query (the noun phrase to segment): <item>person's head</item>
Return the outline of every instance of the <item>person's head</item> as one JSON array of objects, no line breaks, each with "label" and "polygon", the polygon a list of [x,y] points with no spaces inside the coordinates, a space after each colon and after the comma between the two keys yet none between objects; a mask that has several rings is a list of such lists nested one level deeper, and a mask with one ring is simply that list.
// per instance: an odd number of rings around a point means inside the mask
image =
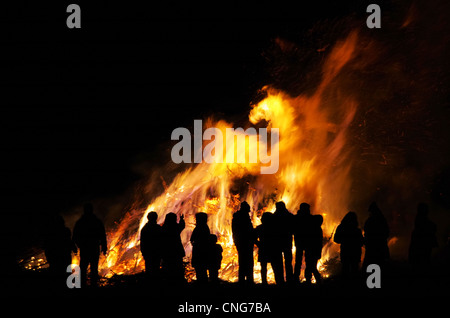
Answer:
[{"label": "person's head", "polygon": [[275,207],[276,205],[276,210],[286,210],[286,206],[284,202],[282,201],[278,201],[277,203],[276,201]]},{"label": "person's head", "polygon": [[209,238],[211,243],[212,244],[216,244],[217,242],[217,236],[214,234],[210,234]]},{"label": "person's head", "polygon": [[243,201],[240,205],[240,211],[246,212],[250,212],[251,208],[250,210],[250,205],[245,201]]},{"label": "person's head", "polygon": [[316,227],[317,226],[319,227],[322,226],[323,222],[323,216],[319,214],[317,215],[313,215],[313,221]]},{"label": "person's head", "polygon": [[264,212],[261,217],[261,220],[262,224],[269,224],[273,216],[273,213],[269,212]]},{"label": "person's head", "polygon": [[174,212],[170,212],[167,214],[166,215],[165,219],[164,224],[171,225],[171,224],[175,224],[177,220],[177,217],[175,213]]},{"label": "person's head", "polygon": [[196,224],[198,225],[202,225],[207,224],[207,214],[204,212],[197,212],[195,216],[196,220]]},{"label": "person's head", "polygon": [[347,213],[342,220],[341,223],[342,224],[349,227],[358,227],[358,223],[357,216],[355,212],[354,212],[351,211]]},{"label": "person's head", "polygon": [[378,206],[376,202],[372,202],[369,206],[368,210],[371,215],[376,215],[381,214],[381,211]]},{"label": "person's head", "polygon": [[148,222],[148,223],[152,224],[156,224],[157,222],[158,215],[157,212],[151,211],[153,212],[149,212],[147,216]]},{"label": "person's head", "polygon": [[91,203],[85,203],[84,206],[84,214],[87,215],[93,215],[93,204]]},{"label": "person's head", "polygon": [[307,203],[304,202],[300,204],[299,209],[299,214],[305,215],[309,215],[310,213],[310,205]]}]

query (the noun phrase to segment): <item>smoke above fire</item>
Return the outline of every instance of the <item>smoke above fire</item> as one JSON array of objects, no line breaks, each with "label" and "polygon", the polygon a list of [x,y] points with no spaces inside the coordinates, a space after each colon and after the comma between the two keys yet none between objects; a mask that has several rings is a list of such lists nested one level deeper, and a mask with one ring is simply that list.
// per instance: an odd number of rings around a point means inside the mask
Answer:
[{"label": "smoke above fire", "polygon": [[[201,163],[194,165],[177,166],[178,173],[171,179],[166,176],[173,173],[173,163],[155,173],[146,190],[137,196],[136,203],[108,233],[109,254],[99,265],[103,275],[140,272],[144,265],[139,250],[139,232],[146,222],[146,216],[151,211],[158,212],[158,223],[162,224],[167,213],[174,212],[185,217],[187,226],[181,234],[188,259],[191,251],[190,235],[195,225],[194,216],[196,212],[207,212],[208,225],[224,249],[222,267],[219,274],[223,280],[237,281],[237,257],[232,240],[231,225],[232,216],[244,199],[251,205],[253,225],[258,225],[260,215],[266,211],[274,212],[275,202],[283,200],[288,208],[294,214],[302,202],[310,203],[313,214],[322,214],[324,218],[324,235],[329,238],[347,211],[356,210],[361,225],[364,220],[367,207],[371,201],[377,200],[387,216],[392,232],[402,236],[400,228],[414,217],[414,207],[419,200],[428,201],[432,190],[432,181],[449,162],[446,144],[450,130],[443,124],[448,117],[447,85],[448,63],[442,68],[449,49],[446,33],[435,33],[440,29],[448,30],[448,23],[433,24],[430,17],[418,18],[416,5],[400,17],[394,16],[385,18],[381,31],[362,30],[355,21],[348,20],[338,36],[333,32],[318,34],[323,28],[316,25],[305,38],[321,39],[302,46],[291,40],[277,38],[264,54],[271,68],[272,82],[257,92],[258,100],[252,103],[247,122],[237,124],[214,118],[206,118],[204,128],[214,127],[223,131],[227,128],[242,127],[279,128],[279,171],[272,175],[261,175],[259,163]],[[321,264],[338,254],[338,247],[329,240],[324,249]],[[163,184],[163,192],[154,191]]]}]

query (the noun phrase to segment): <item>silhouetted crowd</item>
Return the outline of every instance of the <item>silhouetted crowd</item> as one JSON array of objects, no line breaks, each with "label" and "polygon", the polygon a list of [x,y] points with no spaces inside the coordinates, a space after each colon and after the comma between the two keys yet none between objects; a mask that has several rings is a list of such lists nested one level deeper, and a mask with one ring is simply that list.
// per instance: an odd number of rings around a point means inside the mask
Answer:
[{"label": "silhouetted crowd", "polygon": [[[313,275],[318,284],[322,279],[317,267],[322,254],[323,240],[322,224],[324,220],[321,214],[311,214],[309,203],[302,203],[295,215],[288,211],[283,201],[277,202],[274,213],[266,212],[261,215],[261,224],[254,228],[250,216],[251,209],[249,204],[243,200],[238,211],[234,213],[231,224],[234,243],[236,247],[239,265],[239,283],[250,284],[254,282],[254,246],[258,246],[258,260],[261,266],[261,282],[267,284],[267,265],[271,265],[277,285],[299,282],[303,259],[305,263],[304,277],[307,283],[311,283]],[[60,274],[66,273],[67,266],[71,264],[71,253],[80,250],[80,272],[82,285],[86,283],[88,266],[90,265],[91,285],[98,281],[98,266],[100,251],[106,254],[107,244],[104,224],[93,214],[93,205],[89,203],[84,205],[84,214],[76,223],[72,237],[61,216],[55,217],[50,223],[45,245],[45,253],[52,272]],[[389,249],[388,245],[389,229],[387,222],[377,204],[373,201],[368,208],[369,216],[364,224],[364,235],[358,224],[357,213],[348,212],[335,230],[333,238],[335,243],[340,244],[340,257],[343,277],[348,278],[359,276],[363,245],[366,249],[362,269],[373,263],[382,267],[389,258]],[[157,212],[150,212],[147,217],[148,221],[140,232],[140,247],[145,263],[146,275],[151,279],[165,278],[172,281],[184,281],[185,271],[183,264],[185,253],[180,234],[185,228],[184,216],[168,212],[162,226],[157,223],[158,216]],[[210,232],[207,213],[200,212],[195,215],[196,225],[191,235],[192,253],[191,264],[194,269],[199,283],[217,283],[222,260],[222,247],[217,242],[217,236]],[[422,268],[430,263],[432,249],[437,246],[436,226],[428,217],[428,205],[419,203],[409,250],[409,261],[415,269]],[[293,241],[295,245],[295,258],[293,267]]]}]

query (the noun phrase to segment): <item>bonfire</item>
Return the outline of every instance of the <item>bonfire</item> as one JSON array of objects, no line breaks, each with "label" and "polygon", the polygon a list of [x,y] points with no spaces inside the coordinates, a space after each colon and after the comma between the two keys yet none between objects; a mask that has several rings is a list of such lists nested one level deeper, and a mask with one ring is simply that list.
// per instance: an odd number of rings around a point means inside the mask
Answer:
[{"label": "bonfire", "polygon": [[[195,273],[188,268],[192,248],[189,239],[195,224],[194,214],[205,211],[208,215],[208,224],[212,233],[217,235],[219,244],[223,246],[223,259],[218,278],[234,283],[238,277],[238,265],[237,254],[232,238],[231,225],[232,215],[239,207],[240,202],[247,201],[252,208],[251,216],[254,227],[260,224],[260,217],[265,211],[274,212],[276,201],[283,201],[294,215],[302,201],[311,204],[313,214],[322,214],[324,218],[323,228],[325,240],[319,268],[324,273],[327,261],[338,257],[338,247],[330,238],[339,221],[348,210],[352,182],[350,174],[352,149],[347,136],[358,106],[356,99],[341,93],[339,82],[339,74],[354,56],[358,39],[357,33],[351,33],[344,40],[337,42],[328,55],[322,67],[322,79],[312,95],[293,96],[268,86],[262,88],[261,93],[266,97],[253,105],[248,117],[247,128],[257,126],[266,128],[269,133],[271,129],[277,128],[279,133],[279,170],[273,174],[261,174],[261,169],[266,163],[248,161],[249,153],[257,151],[246,142],[246,153],[241,155],[248,159],[237,162],[217,161],[207,159],[180,172],[169,184],[165,184],[165,191],[153,199],[145,210],[138,209],[127,212],[115,228],[107,232],[109,252],[100,261],[100,274],[107,278],[114,275],[138,273],[144,270],[144,263],[140,250],[140,231],[146,222],[148,213],[155,210],[158,214],[158,223],[162,224],[167,213],[174,212],[186,219],[186,228],[181,234],[186,253],[186,277],[188,281],[195,279]],[[234,128],[233,123],[208,118],[203,128],[213,127],[222,131],[225,137],[227,128]],[[260,281],[259,264],[255,261],[255,280]],[[258,140],[257,146],[270,150],[270,145],[262,144],[265,140]],[[269,282],[274,282],[273,273],[269,267]],[[224,145],[223,155],[226,159],[228,149]],[[75,255],[72,263],[77,264],[78,260]],[[209,141],[203,141],[203,148]],[[255,260],[258,251],[255,246]]]}]

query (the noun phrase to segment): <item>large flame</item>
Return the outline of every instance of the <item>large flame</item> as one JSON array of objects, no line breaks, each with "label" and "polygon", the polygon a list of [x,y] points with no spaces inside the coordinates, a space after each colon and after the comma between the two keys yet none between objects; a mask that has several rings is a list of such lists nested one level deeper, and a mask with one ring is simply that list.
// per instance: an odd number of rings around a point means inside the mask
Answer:
[{"label": "large flame", "polygon": [[[323,234],[329,238],[338,222],[347,211],[351,184],[350,169],[351,165],[350,156],[351,146],[347,142],[347,133],[357,108],[357,102],[340,90],[338,75],[354,56],[358,35],[352,32],[346,39],[336,44],[323,64],[321,81],[313,94],[293,97],[283,92],[270,87],[263,88],[266,98],[254,105],[249,115],[249,125],[267,125],[267,129],[279,128],[279,171],[272,175],[260,175],[261,163],[200,163],[177,175],[161,195],[155,198],[145,211],[129,211],[114,230],[108,233],[109,253],[100,263],[100,269],[103,275],[140,272],[145,268],[139,249],[139,234],[147,219],[147,215],[151,210],[158,213],[158,222],[162,223],[167,213],[174,212],[185,217],[187,227],[181,234],[187,257],[191,255],[190,235],[195,225],[194,220],[195,213],[202,211],[209,215],[208,224],[212,232],[218,236],[218,241],[223,247],[223,259],[219,277],[227,281],[236,281],[238,268],[237,255],[233,242],[231,228],[232,215],[238,208],[241,201],[246,200],[252,208],[252,218],[254,226],[259,225],[259,216],[266,211],[274,211],[275,201],[283,200],[293,214],[303,201],[311,204],[313,213],[324,215]],[[236,128],[231,123],[209,119],[203,128],[214,127],[221,129],[225,135],[225,128]],[[324,247],[320,264],[337,252],[336,246],[330,240]],[[259,268],[255,265],[255,279],[259,279]],[[258,151],[251,146],[247,144],[247,151]],[[192,279],[194,274],[188,271],[187,278]],[[258,147],[268,147],[260,141]],[[239,193],[234,189],[239,185]]]}]

